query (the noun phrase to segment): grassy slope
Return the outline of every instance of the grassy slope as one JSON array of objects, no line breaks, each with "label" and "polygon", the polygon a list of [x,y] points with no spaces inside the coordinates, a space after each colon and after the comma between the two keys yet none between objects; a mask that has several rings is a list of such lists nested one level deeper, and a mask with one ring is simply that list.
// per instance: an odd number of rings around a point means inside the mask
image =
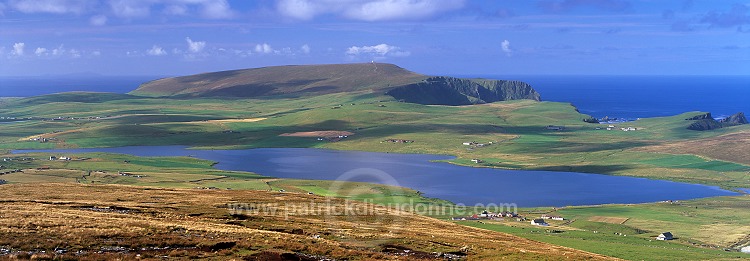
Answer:
[{"label": "grassy slope", "polygon": [[[703,132],[686,130],[687,117],[698,112],[662,118],[644,119],[618,126],[640,128],[633,132],[595,130],[599,125],[581,122],[587,116],[579,114],[569,104],[548,102],[514,101],[464,107],[430,106],[395,102],[379,94],[356,93],[352,94],[333,94],[300,99],[285,98],[236,100],[195,99],[189,100],[114,97],[105,102],[57,102],[35,103],[22,100],[0,107],[0,115],[20,117],[69,117],[114,116],[110,118],[94,120],[30,121],[2,125],[6,131],[0,134],[0,148],[105,147],[136,145],[168,145],[177,144],[218,148],[286,147],[320,147],[337,149],[393,152],[449,154],[458,156],[454,163],[470,164],[469,159],[478,158],[485,160],[484,166],[523,169],[573,171],[657,178],[717,185],[729,188],[750,186],[747,165],[714,159],[707,156],[678,155],[647,151],[642,148],[692,140],[705,139],[749,130],[748,125]],[[332,143],[318,141],[314,138],[278,136],[284,133],[320,130],[345,130],[357,133],[343,141]],[[47,143],[30,142],[22,139],[46,133],[43,137],[56,137],[58,141]],[[239,118],[268,118],[254,122],[211,122],[207,120]],[[461,144],[468,141],[491,142],[495,144],[481,148],[470,148]],[[408,144],[380,142],[387,139],[406,139],[416,141]],[[545,125],[565,125],[566,131],[548,131]],[[96,101],[99,94],[79,94],[92,97],[74,99]],[[57,96],[46,96],[44,100],[54,100]]]},{"label": "grassy slope", "polygon": [[[0,205],[3,214],[0,219],[0,247],[11,250],[14,257],[38,259],[52,258],[56,250],[66,250],[56,257],[63,259],[113,259],[160,258],[164,256],[183,259],[192,258],[268,260],[273,257],[279,258],[281,253],[295,253],[339,260],[414,260],[427,259],[434,252],[455,252],[473,259],[500,258],[518,260],[607,259],[599,255],[525,239],[502,233],[464,227],[430,218],[365,204],[296,193],[282,193],[217,190],[161,189],[111,185],[49,184],[33,185],[3,185],[3,199]],[[354,214],[343,216],[328,213],[341,213],[347,207],[376,211],[380,215]],[[249,203],[258,208],[258,212],[231,211],[227,204]],[[313,204],[321,211],[304,214],[304,207]],[[388,248],[398,247],[413,250],[388,253]],[[47,251],[32,256],[29,251]]]},{"label": "grassy slope", "polygon": [[[686,260],[749,259],[750,255],[724,251],[727,247],[736,249],[750,243],[750,229],[744,221],[750,218],[748,207],[750,203],[750,196],[734,196],[684,201],[629,205],[613,205],[578,207],[569,207],[561,209],[533,209],[521,210],[520,213],[530,218],[537,217],[542,213],[549,213],[565,217],[566,221],[549,221],[552,226],[543,228],[531,225],[526,222],[506,221],[495,221],[477,222],[463,221],[457,222],[465,225],[509,233],[531,239],[630,260],[658,260],[673,259]],[[667,231],[672,232],[677,239],[671,241],[658,241],[654,239],[658,234]],[[592,220],[593,217],[621,218],[624,223],[606,223]]]},{"label": "grassy slope", "polygon": [[[641,148],[694,140],[714,139],[748,131],[747,125],[706,132],[688,131],[684,119],[698,112],[662,118],[647,119],[620,125],[640,128],[635,132],[594,130],[598,126],[581,122],[585,115],[579,114],[569,105],[563,103],[515,101],[463,107],[429,106],[399,103],[377,94],[357,93],[351,94],[334,94],[303,99],[254,99],[229,101],[206,99],[189,100],[133,98],[96,101],[98,94],[75,94],[94,97],[75,98],[86,102],[60,102],[32,103],[22,100],[11,100],[0,106],[0,115],[19,117],[82,117],[111,115],[116,117],[95,120],[30,121],[1,125],[4,131],[0,133],[0,149],[180,144],[218,148],[286,147],[312,147],[393,152],[450,154],[458,156],[454,163],[472,165],[468,159],[479,158],[485,160],[484,166],[509,168],[574,171],[647,177],[720,185],[727,188],[750,187],[747,165],[714,159],[709,156],[684,155],[647,151]],[[96,182],[179,187],[211,186],[223,188],[276,189],[332,195],[328,189],[331,185],[321,181],[269,180],[250,174],[235,174],[209,169],[208,163],[189,163],[203,166],[194,170],[177,168],[161,176],[154,174],[166,166],[152,166],[147,179],[115,178],[93,174]],[[689,230],[679,226],[680,222],[661,222],[683,214],[660,205],[648,206],[627,214],[631,216],[646,215],[654,210],[672,213],[660,219],[634,218],[630,224],[605,228],[584,220],[585,214],[571,212],[564,215],[581,216],[570,228],[615,231],[631,231],[636,228],[652,231],[669,229],[688,240],[725,247],[740,241],[739,237],[726,237],[721,241],[705,240],[712,232],[729,234],[738,224],[710,222],[736,218],[715,213],[702,217],[688,217]],[[631,245],[629,241],[648,242],[644,237],[631,239],[622,245],[620,239],[581,236],[589,232],[571,232],[560,238],[558,234],[541,235],[513,228],[489,226],[526,237],[619,257],[631,258],[624,249],[637,249],[643,253],[653,253],[651,243]],[[347,130],[357,133],[340,143],[319,142],[315,138],[279,137],[282,133],[317,130]],[[372,192],[346,196],[359,200],[376,198],[377,203],[401,202],[414,197],[407,189],[403,195],[385,195],[382,189],[371,187],[358,191]],[[695,259],[719,257],[716,251],[679,245],[664,253],[694,253]],[[10,182],[27,182],[43,180],[70,181],[82,173],[74,171],[60,174],[19,178]],[[268,118],[257,122],[213,123],[204,120],[258,117]],[[18,140],[43,133],[59,138],[55,142],[41,143]],[[460,144],[467,141],[494,142],[490,147],[472,148]],[[380,142],[390,138],[415,140],[408,144]],[[545,125],[566,125],[566,131],[547,131]],[[742,216],[747,212],[745,208],[730,207],[726,210]],[[179,159],[165,161],[179,165],[187,164]],[[217,180],[209,180],[217,175],[230,176]],[[591,210],[591,216],[597,213],[606,207]],[[580,239],[565,238],[574,234]],[[92,167],[76,166],[81,170]],[[719,203],[732,199],[722,198]],[[196,183],[190,181],[207,178]],[[56,100],[54,96],[44,99]]]},{"label": "grassy slope", "polygon": [[416,82],[428,77],[411,72],[392,64],[374,63],[360,63],[358,64],[302,65],[294,66],[278,66],[208,73],[181,77],[167,78],[145,83],[131,93],[136,95],[147,96],[212,96],[253,97],[271,95],[291,94],[295,95],[304,94],[318,94],[367,90],[372,91],[380,91],[389,87],[403,85]]}]

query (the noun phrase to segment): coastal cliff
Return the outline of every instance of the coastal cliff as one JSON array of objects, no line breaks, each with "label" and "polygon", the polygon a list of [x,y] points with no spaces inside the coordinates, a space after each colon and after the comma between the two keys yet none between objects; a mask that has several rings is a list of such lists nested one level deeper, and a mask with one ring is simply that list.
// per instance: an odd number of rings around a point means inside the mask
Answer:
[{"label": "coastal cliff", "polygon": [[704,131],[716,129],[744,124],[748,124],[748,121],[745,116],[743,112],[739,112],[726,118],[720,120],[716,120],[712,117],[711,113],[706,113],[694,116],[686,119],[686,120],[695,121],[688,126],[687,129],[699,131]]},{"label": "coastal cliff", "polygon": [[427,104],[452,105],[461,105],[480,104],[508,100],[527,99],[539,101],[541,96],[528,83],[517,81],[491,80],[481,79],[464,79],[452,77],[431,77],[420,82],[398,87],[386,92],[386,94],[403,101],[412,103]]}]

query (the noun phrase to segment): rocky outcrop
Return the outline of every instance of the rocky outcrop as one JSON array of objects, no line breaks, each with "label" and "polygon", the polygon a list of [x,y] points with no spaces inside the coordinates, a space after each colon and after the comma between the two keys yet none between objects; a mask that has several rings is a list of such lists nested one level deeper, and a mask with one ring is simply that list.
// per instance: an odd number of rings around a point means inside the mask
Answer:
[{"label": "rocky outcrop", "polygon": [[719,122],[725,125],[735,125],[748,124],[748,121],[743,112],[739,112],[735,114],[721,120]]},{"label": "rocky outcrop", "polygon": [[721,128],[723,127],[722,124],[711,118],[712,119],[704,119],[698,120],[694,122],[687,127],[687,129],[701,131],[711,130]]},{"label": "rocky outcrop", "polygon": [[698,120],[713,119],[710,112],[708,113],[706,113],[694,116],[686,119],[687,120]]},{"label": "rocky outcrop", "polygon": [[710,113],[707,113],[688,118],[685,120],[693,120],[696,121],[692,123],[686,128],[691,130],[704,131],[745,124],[748,124],[748,121],[745,116],[743,112],[739,112],[735,114],[723,119],[717,121],[712,117]]},{"label": "rocky outcrop", "polygon": [[403,101],[412,103],[442,105],[465,105],[489,103],[499,101],[523,99],[540,100],[540,95],[529,84],[519,81],[490,80],[482,79],[466,79],[451,77],[431,77],[419,82],[398,87],[388,91],[386,94]]}]

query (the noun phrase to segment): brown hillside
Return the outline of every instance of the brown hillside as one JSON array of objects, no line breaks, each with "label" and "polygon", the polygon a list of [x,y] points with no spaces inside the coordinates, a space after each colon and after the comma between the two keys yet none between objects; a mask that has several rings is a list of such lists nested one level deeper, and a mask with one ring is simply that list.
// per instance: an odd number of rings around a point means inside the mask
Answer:
[{"label": "brown hillside", "polygon": [[750,150],[748,150],[748,144],[750,144],[750,132],[737,132],[714,137],[695,140],[672,142],[656,145],[639,148],[638,150],[652,152],[657,152],[675,154],[692,154],[722,160],[740,163],[750,165]]},{"label": "brown hillside", "polygon": [[[257,191],[211,190],[191,189],[161,189],[112,185],[38,184],[32,185],[2,185],[3,197],[0,204],[0,258],[81,260],[186,259],[192,258],[262,260],[444,260],[451,257],[464,259],[553,260],[608,259],[603,256],[563,247],[537,242],[502,233],[466,227],[447,222],[363,203],[356,203],[304,194]],[[325,215],[325,210],[336,209],[340,212],[345,207],[373,209],[377,215]],[[247,203],[246,209],[264,211],[233,213],[227,206],[236,203]],[[301,214],[302,206],[320,203],[313,214]]]},{"label": "brown hillside", "polygon": [[286,94],[304,94],[308,95],[367,90],[379,90],[393,86],[399,86],[424,80],[426,76],[414,73],[392,64],[378,63],[359,63],[357,64],[299,65],[279,66],[206,73],[188,76],[161,79],[145,83],[130,94],[146,96],[222,96],[241,97],[253,97]]}]

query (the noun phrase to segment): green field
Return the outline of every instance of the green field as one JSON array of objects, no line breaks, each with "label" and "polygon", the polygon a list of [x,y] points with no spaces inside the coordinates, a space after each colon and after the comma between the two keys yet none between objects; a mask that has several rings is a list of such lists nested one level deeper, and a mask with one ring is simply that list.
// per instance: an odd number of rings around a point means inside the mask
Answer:
[{"label": "green field", "polygon": [[[496,221],[458,221],[460,224],[508,233],[543,242],[570,247],[596,253],[631,260],[664,260],[668,259],[685,260],[748,259],[750,255],[736,252],[737,248],[750,244],[750,228],[745,221],[750,219],[750,196],[733,196],[684,201],[626,205],[610,205],[583,207],[568,207],[560,209],[521,209],[519,213],[528,218],[538,218],[541,213],[548,213],[564,217],[566,221],[549,221],[550,227],[531,226],[528,221],[520,222],[514,220]],[[670,232],[675,235],[675,240],[667,241],[659,241],[654,238],[662,232]]]},{"label": "green field", "polygon": [[[571,104],[522,100],[469,106],[437,106],[403,103],[378,93],[359,92],[331,94],[311,97],[266,97],[254,99],[182,99],[150,98],[116,94],[71,93],[28,98],[0,100],[0,116],[23,120],[0,125],[0,147],[1,157],[32,157],[38,160],[1,162],[0,170],[23,169],[24,173],[13,173],[0,176],[9,183],[70,182],[179,188],[271,190],[339,197],[381,204],[419,202],[437,205],[447,202],[423,197],[413,190],[361,183],[281,179],[243,172],[222,171],[212,168],[213,162],[187,157],[145,158],[114,154],[94,153],[74,155],[71,161],[48,161],[49,154],[9,155],[7,150],[24,149],[106,147],[145,145],[186,145],[198,148],[233,149],[268,147],[294,147],[387,152],[456,155],[452,163],[469,166],[532,170],[570,171],[651,178],[714,185],[729,189],[750,188],[750,165],[720,153],[710,156],[676,150],[648,150],[659,146],[688,141],[697,142],[750,132],[750,125],[745,125],[700,132],[685,129],[691,122],[684,120],[701,112],[691,112],[670,117],[644,119],[621,124],[611,131],[595,128],[607,126],[582,122],[589,116],[578,113]],[[664,203],[563,208],[556,212],[576,222],[554,227],[565,232],[553,233],[523,223],[459,222],[467,225],[505,232],[536,240],[626,259],[731,259],[742,255],[732,251],[749,243],[750,228],[741,222],[750,218],[749,198],[745,196],[686,201],[673,204]],[[312,136],[281,135],[317,131],[344,131],[355,133],[344,139],[333,141]],[[672,231],[680,239],[670,242],[657,242],[651,238],[662,231]],[[594,217],[626,218],[626,223],[616,225],[588,220]],[[728,151],[743,151],[747,143],[730,141]],[[566,126],[562,131],[548,130],[547,125]],[[620,132],[619,127],[635,127],[637,131]],[[408,143],[388,142],[393,139],[414,141]],[[485,145],[462,145],[466,141]],[[471,159],[481,159],[482,163],[473,163]]]},{"label": "green field", "polygon": [[[515,169],[568,171],[633,176],[717,185],[730,189],[750,186],[749,166],[727,159],[688,155],[647,152],[640,149],[680,141],[704,139],[732,133],[747,133],[750,127],[746,125],[701,132],[685,129],[690,122],[683,120],[700,112],[688,113],[671,117],[643,119],[618,125],[614,131],[595,130],[603,125],[582,122],[587,115],[579,114],[570,104],[522,100],[470,106],[433,106],[398,102],[385,95],[363,92],[333,94],[303,98],[267,97],[260,99],[162,99],[113,94],[71,93],[4,101],[0,106],[0,115],[30,120],[2,125],[3,131],[0,135],[0,149],[23,149],[133,146],[138,145],[186,145],[202,148],[308,147],[388,152],[449,154],[457,156],[453,163]],[[320,141],[313,137],[288,137],[280,134],[311,131],[348,131],[356,134],[337,142]],[[564,131],[546,130],[547,125],[566,126]],[[402,139],[415,141],[411,143],[382,142],[389,139]],[[481,147],[461,145],[471,141],[490,145]],[[636,127],[638,131],[622,132],[619,127]],[[47,142],[29,141],[35,137],[52,138]],[[471,164],[470,159],[483,159],[483,164]],[[242,121],[242,119],[264,119],[256,121]]]}]

